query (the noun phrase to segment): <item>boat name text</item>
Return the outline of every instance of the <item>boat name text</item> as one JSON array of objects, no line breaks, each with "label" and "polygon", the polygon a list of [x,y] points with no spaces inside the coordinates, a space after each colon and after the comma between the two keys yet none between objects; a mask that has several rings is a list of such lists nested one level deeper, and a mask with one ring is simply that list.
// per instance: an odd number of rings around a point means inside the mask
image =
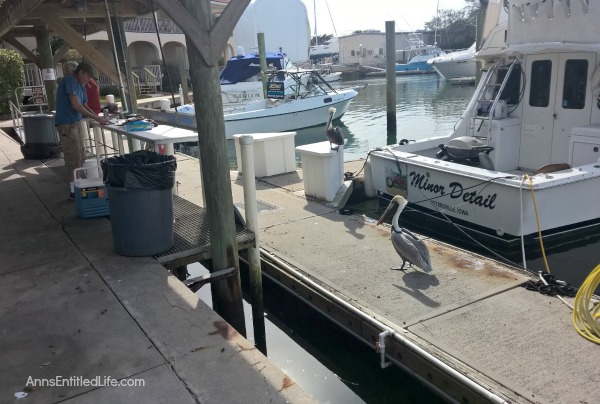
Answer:
[{"label": "boat name text", "polygon": [[[467,191],[461,183],[456,181],[452,182],[446,186],[444,185],[434,183],[429,181],[429,173],[424,174],[413,171],[407,176],[410,178],[410,185],[424,191],[427,191],[440,196],[448,196],[453,199],[462,199],[463,202],[490,209],[491,210],[495,208],[495,204],[494,203],[497,197],[497,193],[489,194],[482,194],[481,191]],[[471,186],[466,189],[472,188]]]}]

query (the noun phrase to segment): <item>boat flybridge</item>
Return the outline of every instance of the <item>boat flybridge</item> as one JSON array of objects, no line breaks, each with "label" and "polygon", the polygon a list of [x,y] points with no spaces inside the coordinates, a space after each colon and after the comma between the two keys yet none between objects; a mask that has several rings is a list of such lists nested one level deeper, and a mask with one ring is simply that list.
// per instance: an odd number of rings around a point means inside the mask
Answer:
[{"label": "boat flybridge", "polygon": [[542,232],[544,240],[577,239],[575,232],[597,231],[600,224],[600,27],[600,7],[587,1],[529,0],[490,0],[487,11],[483,45],[476,57],[484,63],[484,73],[469,104],[449,136],[406,142],[372,151],[365,179],[365,190],[386,199],[399,193],[407,198],[417,214],[454,223],[480,240],[508,247],[531,243]]}]

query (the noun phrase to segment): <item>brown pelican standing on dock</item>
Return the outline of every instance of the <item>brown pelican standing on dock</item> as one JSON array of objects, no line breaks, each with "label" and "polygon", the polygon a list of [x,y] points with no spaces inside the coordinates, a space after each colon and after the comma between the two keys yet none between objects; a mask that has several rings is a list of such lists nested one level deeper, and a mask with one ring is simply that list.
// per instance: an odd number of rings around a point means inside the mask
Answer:
[{"label": "brown pelican standing on dock", "polygon": [[395,195],[381,217],[375,225],[381,224],[394,207],[398,207],[392,219],[391,240],[396,251],[402,259],[402,266],[391,268],[393,269],[404,270],[405,263],[413,264],[427,272],[431,272],[432,270],[429,252],[427,247],[423,241],[418,238],[412,233],[405,229],[399,226],[399,217],[402,211],[407,204],[407,200],[399,195]]},{"label": "brown pelican standing on dock", "polygon": [[[331,106],[328,111],[330,115],[325,129],[326,131],[326,137],[330,144],[330,149],[338,151],[339,147],[344,145],[344,140],[342,130],[338,127],[334,127],[332,124],[333,117],[337,109]],[[337,147],[332,146],[337,144]]]}]

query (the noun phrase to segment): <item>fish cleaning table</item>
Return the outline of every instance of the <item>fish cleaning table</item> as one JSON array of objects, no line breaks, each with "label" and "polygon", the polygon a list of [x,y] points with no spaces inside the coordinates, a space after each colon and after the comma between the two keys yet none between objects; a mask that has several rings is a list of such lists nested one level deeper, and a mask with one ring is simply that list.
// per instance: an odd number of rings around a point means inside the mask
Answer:
[{"label": "fish cleaning table", "polygon": [[172,155],[174,151],[173,145],[176,143],[191,142],[197,142],[198,138],[198,133],[191,130],[165,125],[159,125],[149,130],[131,131],[126,130],[125,127],[117,124],[105,125],[100,125],[95,122],[90,122],[94,132],[94,137],[96,145],[96,150],[100,151],[104,147],[104,153],[96,152],[97,155],[103,154],[106,155],[106,142],[104,139],[103,130],[111,131],[113,144],[120,154],[124,154],[125,150],[123,141],[123,137],[127,140],[130,151],[142,150],[141,142],[145,142],[152,147],[149,148],[156,150],[158,145],[164,145],[166,154]]}]

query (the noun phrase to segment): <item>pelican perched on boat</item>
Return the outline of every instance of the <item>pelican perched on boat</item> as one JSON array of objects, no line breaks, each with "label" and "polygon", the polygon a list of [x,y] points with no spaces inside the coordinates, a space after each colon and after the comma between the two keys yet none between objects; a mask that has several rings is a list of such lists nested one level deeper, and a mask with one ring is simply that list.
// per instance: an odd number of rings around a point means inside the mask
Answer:
[{"label": "pelican perched on boat", "polygon": [[432,270],[429,252],[427,247],[424,242],[406,229],[399,226],[399,217],[408,202],[403,196],[395,195],[381,217],[375,225],[381,224],[392,210],[395,206],[397,208],[392,220],[391,239],[393,245],[396,251],[402,259],[402,266],[391,268],[394,269],[403,270],[406,263],[413,264],[427,272],[431,272]]},{"label": "pelican perched on boat", "polygon": [[[330,116],[326,125],[326,137],[330,144],[330,148],[333,150],[339,150],[339,147],[344,145],[344,139],[342,131],[339,127],[334,127],[332,124],[333,117],[337,109],[331,106],[328,111]],[[337,144],[337,147],[332,146]]]}]

